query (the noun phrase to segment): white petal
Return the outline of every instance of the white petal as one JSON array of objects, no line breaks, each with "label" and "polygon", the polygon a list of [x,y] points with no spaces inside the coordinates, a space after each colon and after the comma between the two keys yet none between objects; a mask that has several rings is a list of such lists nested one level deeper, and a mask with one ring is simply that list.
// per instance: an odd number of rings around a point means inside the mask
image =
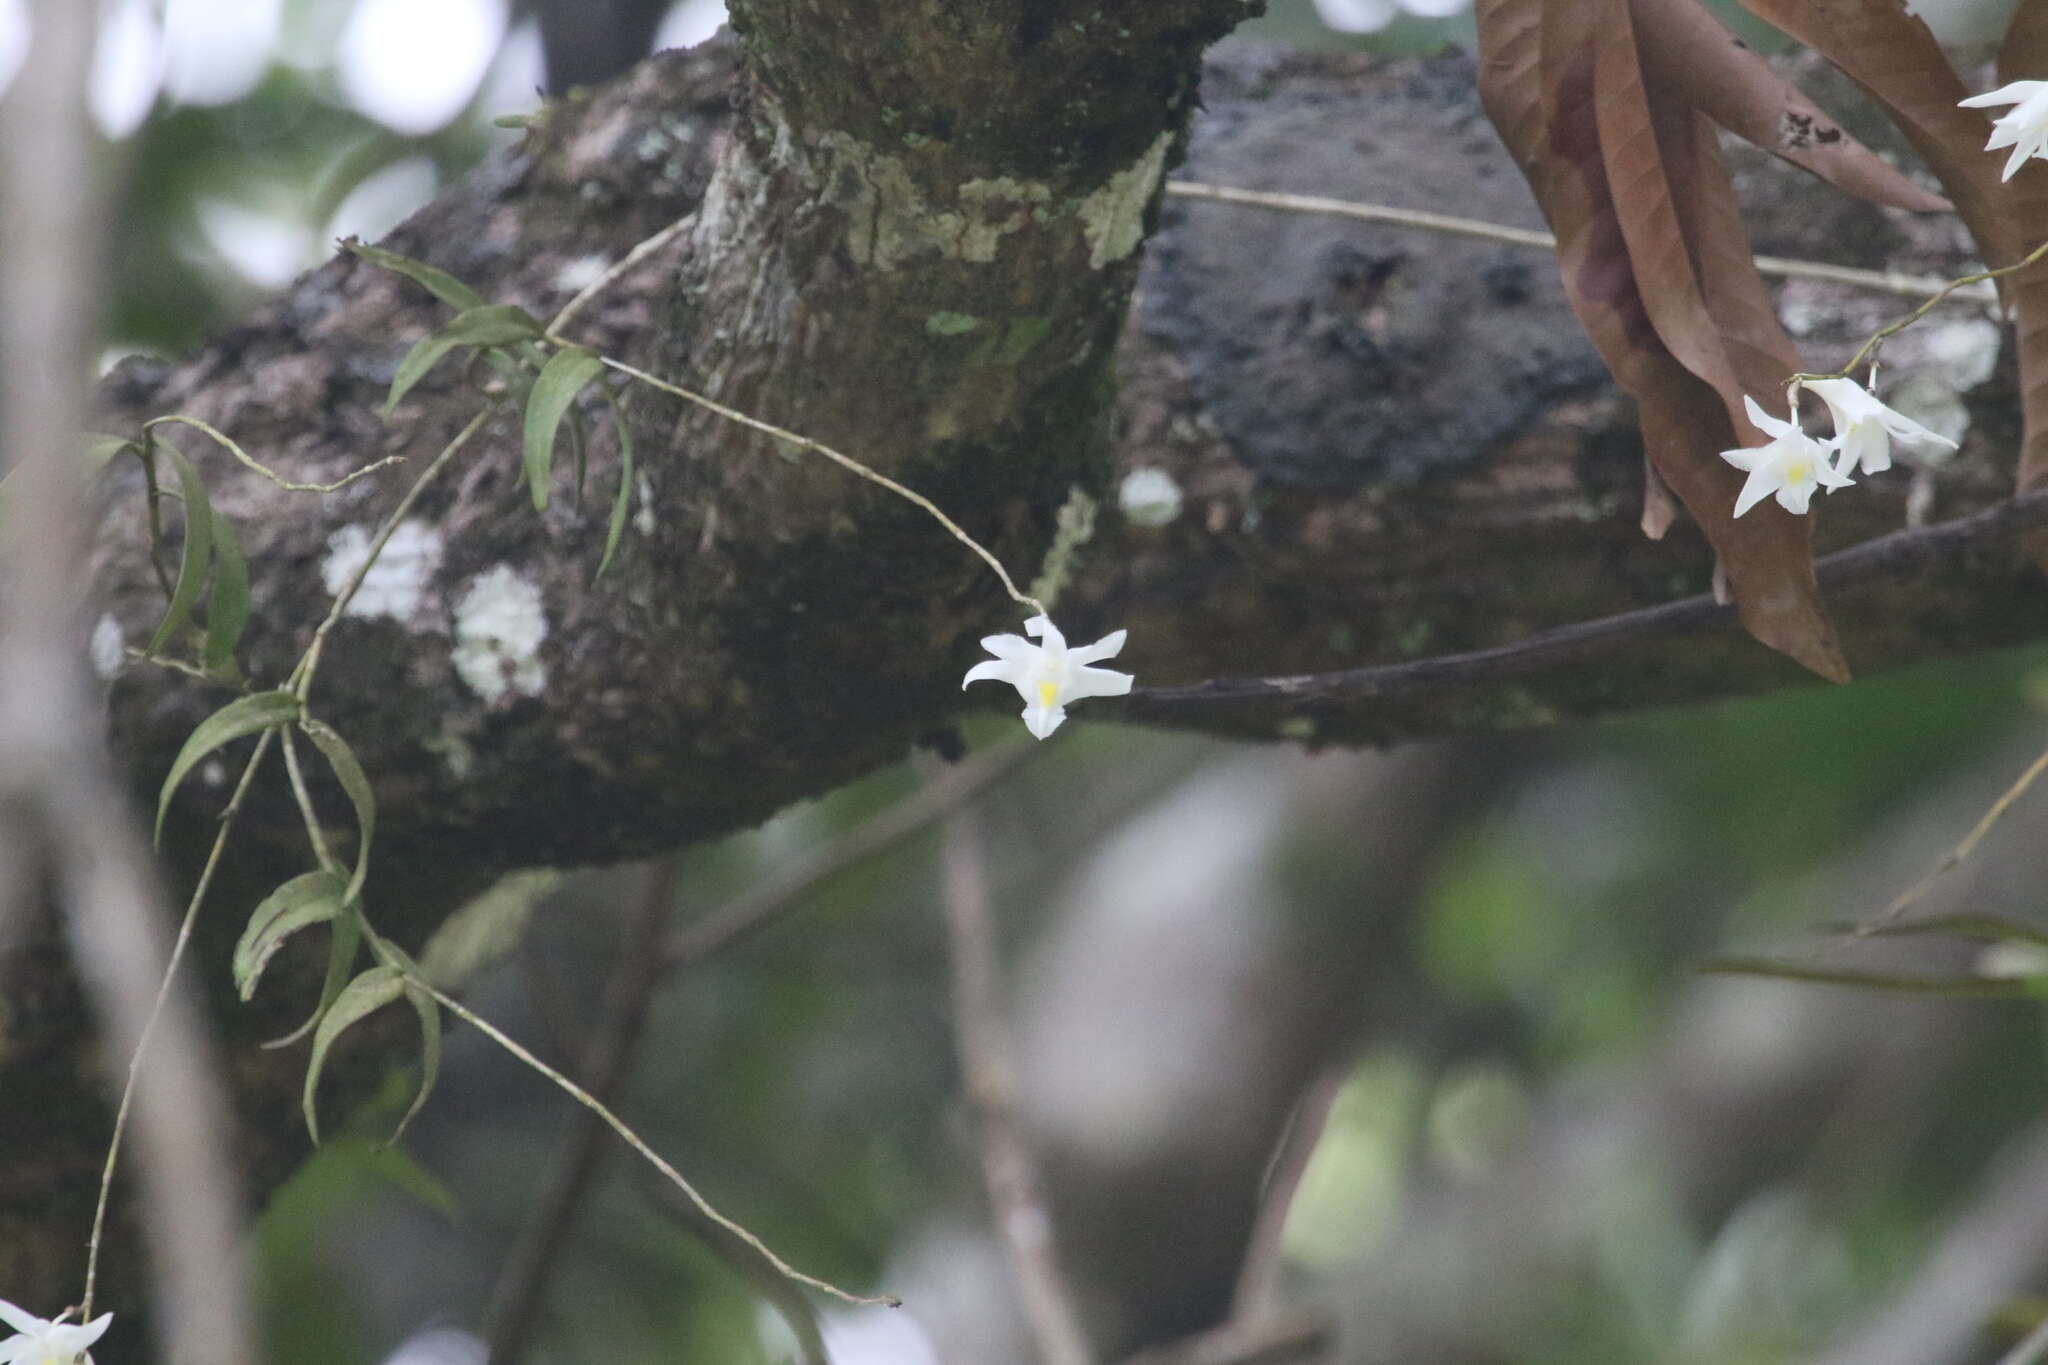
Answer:
[{"label": "white petal", "polygon": [[1753,470],[1739,495],[1732,515],[1739,517],[1766,497],[1774,490],[1774,483],[1765,471]]},{"label": "white petal", "polygon": [[982,648],[1001,659],[1016,659],[1034,656],[1043,651],[1041,646],[1012,633],[983,637],[980,643]]},{"label": "white petal", "polygon": [[1745,394],[1744,398],[1745,410],[1750,421],[1761,431],[1773,437],[1782,436],[1794,430],[1791,423],[1777,418],[1763,410],[1753,397]]},{"label": "white petal", "polygon": [[2048,88],[2048,82],[2033,80],[2022,80],[2012,82],[1986,93],[1966,98],[1958,102],[1960,107],[1988,107],[2004,104],[2019,104]]},{"label": "white petal", "polygon": [[1720,457],[1739,470],[1750,471],[1756,467],[1759,457],[1765,452],[1758,448],[1740,448],[1720,452]]},{"label": "white petal", "polygon": [[1776,496],[1779,503],[1791,512],[1802,515],[1807,512],[1814,489],[1814,485],[1810,483],[1795,485],[1788,484],[1778,489]]},{"label": "white petal", "polygon": [[1066,715],[1064,707],[1056,705],[1052,707],[1029,706],[1021,714],[1030,734],[1041,740],[1048,738],[1064,720]]},{"label": "white petal", "polygon": [[1109,634],[1092,644],[1069,650],[1068,658],[1075,664],[1083,665],[1115,657],[1126,642],[1128,631],[1120,629]]},{"label": "white petal", "polygon": [[997,659],[985,661],[976,665],[968,671],[963,680],[962,690],[977,681],[991,680],[1003,682],[1019,688],[1020,692],[1024,689],[1023,672],[1013,661]]},{"label": "white petal", "polygon": [[1047,616],[1039,615],[1028,619],[1024,626],[1026,634],[1039,637],[1043,640],[1042,648],[1048,650],[1061,649],[1065,647],[1064,637]]},{"label": "white petal", "polygon": [[1064,693],[1065,699],[1069,701],[1101,696],[1119,696],[1128,694],[1132,690],[1133,675],[1100,668],[1082,667],[1076,669]]},{"label": "white petal", "polygon": [[1928,440],[1953,448],[1957,447],[1957,441],[1938,433],[1894,410],[1887,407],[1883,410],[1882,424],[1896,438],[1904,440]]},{"label": "white petal", "polygon": [[34,1336],[40,1334],[51,1325],[49,1321],[38,1317],[4,1299],[0,1299],[0,1321],[18,1333]]}]

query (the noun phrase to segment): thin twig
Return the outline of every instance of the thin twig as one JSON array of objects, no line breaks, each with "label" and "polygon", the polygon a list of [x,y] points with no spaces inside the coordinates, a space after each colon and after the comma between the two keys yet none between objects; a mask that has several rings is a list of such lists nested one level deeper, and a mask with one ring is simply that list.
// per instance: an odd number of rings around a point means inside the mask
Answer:
[{"label": "thin twig", "polygon": [[[399,970],[409,984],[422,991],[589,1110],[680,1191],[699,1213],[758,1255],[782,1277],[856,1306],[901,1307],[901,1300],[891,1295],[861,1296],[795,1269],[764,1244],[757,1236],[716,1209],[672,1164],[655,1151],[636,1131],[581,1086],[530,1051],[498,1027],[398,960],[386,962]],[[374,946],[379,940],[366,929],[366,937]]]},{"label": "thin twig", "polygon": [[2043,752],[2028,767],[2015,782],[2002,793],[1964,838],[1945,854],[1933,869],[1897,897],[1873,920],[1858,927],[1855,937],[1865,936],[1888,926],[1930,889],[1937,880],[1967,859],[2013,804],[2025,794],[2048,767],[2048,752]]},{"label": "thin twig", "polygon": [[153,419],[144,424],[144,432],[152,431],[158,425],[175,423],[190,427],[209,437],[241,463],[285,491],[298,492],[333,493],[370,474],[392,465],[405,462],[400,454],[387,456],[352,472],[340,479],[329,483],[298,482],[285,479],[252,457],[236,442],[206,422],[183,414],[172,414]]},{"label": "thin twig", "polygon": [[578,313],[600,293],[626,275],[648,257],[668,244],[694,223],[697,214],[693,211],[632,247],[623,257],[568,301],[546,326],[548,334],[559,334]]},{"label": "thin twig", "polygon": [[[531,1222],[501,1269],[485,1320],[484,1334],[494,1365],[516,1365],[523,1359],[544,1302],[548,1280],[561,1253],[574,1235],[577,1218],[605,1155],[605,1124],[593,1113],[585,1113]],[[678,880],[678,857],[672,854],[649,863],[642,891],[625,925],[605,989],[601,1016],[577,1066],[578,1079],[594,1097],[613,1104],[637,1054],[653,993],[665,973],[659,948],[673,910]]]},{"label": "thin twig", "polygon": [[481,429],[491,414],[489,406],[479,410],[459,432],[428,464],[380,526],[362,562],[337,595],[327,615],[317,626],[312,639],[286,683],[303,702],[308,696],[326,638],[341,618],[398,526],[429,483]]},{"label": "thin twig", "polygon": [[100,1253],[112,1184],[144,1058],[168,1000],[177,971],[190,942],[198,914],[219,865],[232,827],[276,731],[266,731],[261,734],[219,819],[219,829],[188,902],[159,983],[156,996],[131,1054],[103,1166],[88,1246],[88,1262],[82,1301],[82,1316],[89,1321],[94,1301]]},{"label": "thin twig", "polygon": [[1875,332],[1841,370],[1831,375],[1794,375],[1790,382],[1795,384],[1802,381],[1847,376],[1863,368],[1866,361],[1873,359],[1884,341],[1914,324],[1953,293],[1970,285],[1993,281],[2026,268],[2048,254],[2048,240],[2043,242],[2018,261],[2002,267],[1975,272],[1946,282],[1912,311]]},{"label": "thin twig", "polygon": [[[1299,213],[1332,216],[1550,251],[1556,250],[1556,238],[1550,233],[1432,212],[1316,196],[1256,191],[1192,181],[1169,181],[1165,188],[1168,195]],[[1970,276],[1963,281],[1841,266],[1823,262],[1759,255],[1754,260],[1760,273],[1789,278],[1810,278],[1914,298],[1938,291],[1944,296],[1958,288],[1989,280],[1990,274]],[[1995,302],[1995,291],[1986,287],[1964,296],[1971,303]]]},{"label": "thin twig", "polygon": [[[1480,685],[1528,675],[1603,654],[1617,646],[1646,639],[1728,627],[1738,621],[1735,607],[1717,604],[1711,594],[1700,595],[1547,630],[1511,643],[1401,663],[1301,675],[1248,678],[1221,678],[1183,687],[1134,689],[1128,700],[1095,703],[1105,709],[1121,705],[1128,716],[1140,717],[1159,709],[1260,700],[1327,703],[1368,699],[1381,700],[1451,687]],[[2009,538],[2048,524],[2048,490],[2037,490],[1965,517],[1881,536],[1815,561],[1816,575],[1823,590],[1835,591],[1867,581],[1912,572],[1944,557]]]},{"label": "thin twig", "polygon": [[1309,1085],[1296,1104],[1276,1149],[1262,1188],[1258,1212],[1246,1248],[1231,1303],[1231,1319],[1248,1323],[1276,1315],[1283,1307],[1281,1290],[1284,1268],[1284,1232],[1293,1204],[1316,1148],[1320,1145],[1331,1111],[1352,1071],[1348,1055],[1341,1063],[1325,1068]]},{"label": "thin twig", "polygon": [[[1011,599],[1042,616],[1050,614],[1040,600],[1019,590],[1001,562],[930,499],[857,460],[815,440],[747,414],[694,391],[686,389],[606,355],[600,359],[607,368],[702,408],[726,419],[793,444],[802,449],[821,455],[849,472],[902,498],[934,518],[945,530],[977,556],[994,572]],[[574,344],[550,333],[548,341],[565,346]]]},{"label": "thin twig", "polygon": [[1094,1357],[1058,1260],[1052,1216],[1045,1200],[1038,1165],[1019,1116],[1017,1075],[1000,975],[998,936],[990,904],[982,832],[974,812],[962,809],[945,821],[942,850],[942,900],[947,934],[954,1027],[965,1092],[975,1113],[985,1185],[993,1219],[1041,1365],[1089,1365]]},{"label": "thin twig", "polygon": [[899,801],[799,859],[785,863],[739,895],[676,932],[661,949],[664,964],[673,969],[701,960],[760,930],[799,903],[804,894],[834,874],[912,836],[962,807],[1042,751],[1037,742],[1019,739],[991,746],[956,764]]}]

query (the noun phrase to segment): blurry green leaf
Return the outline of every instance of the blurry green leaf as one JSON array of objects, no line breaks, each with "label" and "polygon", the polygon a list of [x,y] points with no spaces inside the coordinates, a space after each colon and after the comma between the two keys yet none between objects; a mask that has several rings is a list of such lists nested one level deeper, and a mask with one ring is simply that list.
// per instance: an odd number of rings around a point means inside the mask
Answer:
[{"label": "blurry green leaf", "polygon": [[163,824],[172,795],[190,770],[208,755],[235,739],[297,720],[301,706],[298,698],[290,692],[274,690],[237,698],[200,723],[182,746],[161,789],[155,825],[155,838],[160,843]]},{"label": "blurry green leaf", "polygon": [[98,433],[86,433],[84,454],[88,469],[96,471],[124,450],[138,445],[134,438]]},{"label": "blurry green leaf", "polygon": [[204,664],[209,673],[232,676],[235,672],[234,652],[250,618],[250,592],[246,560],[231,520],[215,511],[212,520],[213,546],[216,560],[213,584],[208,604]]},{"label": "blurry green leaf", "polygon": [[414,1008],[421,1028],[421,1074],[417,1093],[388,1140],[390,1144],[396,1144],[427,1101],[436,1083],[440,1061],[442,1031],[439,1006],[427,992],[409,983],[405,986],[405,995]]},{"label": "blurry green leaf", "polygon": [[568,347],[556,352],[547,362],[532,387],[525,411],[524,434],[524,465],[535,509],[546,510],[554,445],[560,423],[581,390],[603,370],[602,360],[593,352],[581,347]]},{"label": "blurry green leaf", "polygon": [[352,905],[358,901],[366,878],[376,813],[374,795],[360,763],[343,737],[324,723],[309,717],[300,721],[300,728],[325,755],[354,808],[360,831],[354,871],[347,885],[344,901]]},{"label": "blurry green leaf", "polygon": [[341,911],[331,922],[329,958],[319,1000],[305,1022],[287,1034],[260,1044],[267,1050],[292,1046],[316,1027],[350,980],[362,938],[362,921],[359,911],[347,905],[344,894]]},{"label": "blurry green leaf", "polygon": [[1734,957],[1706,960],[1696,968],[1706,974],[1769,978],[1890,992],[1959,997],[2013,998],[2028,995],[2026,982],[1975,977],[1946,977],[1918,974],[1890,973],[1779,959]]},{"label": "blurry green leaf", "polygon": [[543,334],[540,323],[525,310],[514,305],[481,305],[464,311],[442,329],[418,341],[400,363],[385,403],[387,414],[421,380],[448,351],[460,346],[495,347],[536,340]]},{"label": "blurry green leaf", "polygon": [[342,911],[344,882],[337,876],[324,870],[303,874],[285,883],[258,904],[232,954],[233,975],[241,1000],[250,1001],[268,961],[290,935],[311,925],[331,921]]},{"label": "blurry green leaf", "polygon": [[368,969],[348,984],[322,1018],[315,1032],[302,1095],[302,1108],[309,1135],[316,1146],[319,1142],[316,1106],[316,1091],[329,1049],[336,1038],[349,1027],[396,1000],[406,991],[402,974],[396,968],[380,965]]},{"label": "blurry green leaf", "polygon": [[1996,942],[2015,940],[2048,946],[2048,927],[2017,918],[1985,913],[1958,912],[1920,916],[1883,923],[1830,926],[1834,931],[1847,935],[1889,937],[1937,935]]},{"label": "blurry green leaf", "polygon": [[165,614],[144,652],[156,655],[186,622],[204,589],[213,554],[212,536],[214,517],[203,481],[182,454],[166,442],[157,441],[177,473],[183,498],[185,530],[179,569]]},{"label": "blurry green leaf", "polygon": [[444,332],[437,332],[422,338],[410,349],[397,368],[385,404],[387,416],[411,389],[427,374],[440,359],[459,344]]},{"label": "blurry green leaf", "polygon": [[508,955],[522,940],[537,903],[565,880],[566,874],[554,869],[530,869],[507,874],[485,891],[462,905],[442,923],[423,947],[420,958],[423,976],[445,989],[455,990],[482,968]]},{"label": "blurry green leaf", "polygon": [[605,388],[605,396],[610,406],[619,447],[620,463],[619,485],[608,520],[605,546],[594,578],[602,576],[614,556],[627,520],[634,483],[634,452],[630,427],[614,390],[608,384]]},{"label": "blurry green leaf", "polygon": [[342,247],[372,264],[399,274],[423,286],[444,302],[460,310],[470,310],[485,306],[486,300],[474,290],[445,271],[390,250],[365,244],[352,238],[343,241]]}]

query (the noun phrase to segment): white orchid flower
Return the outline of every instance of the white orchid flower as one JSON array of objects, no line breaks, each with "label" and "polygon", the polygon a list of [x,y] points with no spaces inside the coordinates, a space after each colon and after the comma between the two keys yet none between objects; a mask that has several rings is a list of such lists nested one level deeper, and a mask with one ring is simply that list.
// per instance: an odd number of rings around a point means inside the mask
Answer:
[{"label": "white orchid flower", "polygon": [[1128,632],[1119,629],[1093,644],[1069,649],[1060,631],[1043,614],[1026,620],[1024,631],[1043,640],[1038,644],[1012,633],[985,637],[980,645],[996,658],[978,664],[965,675],[962,689],[976,681],[995,680],[1012,684],[1026,703],[1022,716],[1029,731],[1041,741],[1051,735],[1066,717],[1066,704],[1089,697],[1126,695],[1132,688],[1133,676],[1087,665],[1114,657],[1123,646]]},{"label": "white orchid flower", "polygon": [[42,1319],[0,1298],[0,1322],[13,1329],[15,1335],[0,1341],[0,1365],[91,1365],[90,1347],[103,1335],[111,1321],[111,1312],[83,1325]]},{"label": "white orchid flower", "polygon": [[1817,395],[1826,404],[1835,426],[1833,445],[1841,452],[1836,468],[1845,479],[1861,470],[1867,473],[1881,472],[1891,466],[1890,440],[1930,440],[1954,449],[1958,443],[1893,410],[1853,379],[1842,377],[1803,382],[1802,386]]},{"label": "white orchid flower", "polygon": [[1853,482],[1830,461],[1829,446],[1805,434],[1795,423],[1773,417],[1746,395],[1744,404],[1750,421],[1772,439],[1764,446],[1723,451],[1721,457],[1749,476],[1737,499],[1733,514],[1739,517],[1767,496],[1773,495],[1785,509],[1795,514],[1805,514],[1816,487],[1841,487]]},{"label": "white orchid flower", "polygon": [[1995,119],[1992,134],[1984,149],[1988,151],[2010,146],[2014,149],[2002,173],[2001,180],[2009,180],[2030,156],[2048,155],[2048,81],[2019,80],[1987,93],[1959,101],[1962,107],[2013,106],[2007,113]]}]

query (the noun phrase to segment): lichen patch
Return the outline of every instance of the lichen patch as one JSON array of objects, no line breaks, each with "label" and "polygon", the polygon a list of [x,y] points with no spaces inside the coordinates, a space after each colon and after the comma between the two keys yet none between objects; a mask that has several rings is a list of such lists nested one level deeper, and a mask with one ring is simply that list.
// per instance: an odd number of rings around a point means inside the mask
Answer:
[{"label": "lichen patch", "polygon": [[462,681],[487,702],[495,703],[509,694],[536,696],[543,690],[547,676],[538,652],[548,633],[542,594],[538,585],[502,563],[470,580],[455,608],[453,664]]},{"label": "lichen patch", "polygon": [[[412,518],[399,524],[363,577],[362,583],[344,610],[345,616],[367,619],[386,617],[405,623],[411,622],[443,558],[444,542],[440,531],[429,522]],[[328,539],[328,554],[321,566],[323,582],[329,595],[338,597],[370,558],[373,535],[362,525],[347,525],[334,532]]]},{"label": "lichen patch", "polygon": [[1143,215],[1164,175],[1166,158],[1172,139],[1171,133],[1161,133],[1139,158],[1081,201],[1077,211],[1090,248],[1090,267],[1099,270],[1130,255],[1143,239]]}]

